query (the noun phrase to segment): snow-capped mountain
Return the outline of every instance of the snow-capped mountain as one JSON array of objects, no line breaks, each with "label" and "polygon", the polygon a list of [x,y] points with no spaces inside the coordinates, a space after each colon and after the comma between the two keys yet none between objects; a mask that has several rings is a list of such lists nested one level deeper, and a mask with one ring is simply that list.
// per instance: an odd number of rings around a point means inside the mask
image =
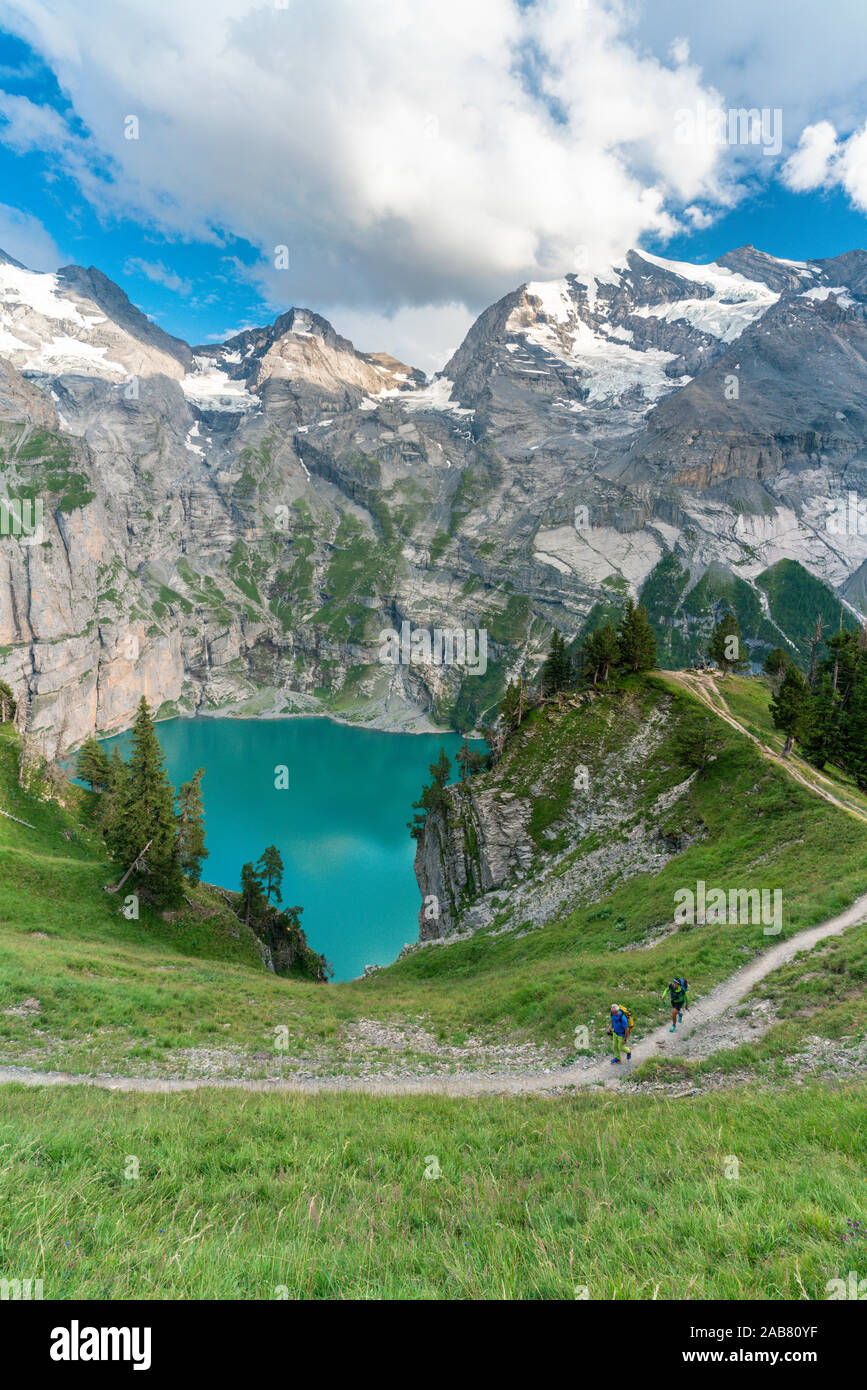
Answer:
[{"label": "snow-capped mountain", "polygon": [[[861,251],[833,260],[795,264],[744,247],[709,266],[693,266],[634,251],[602,277],[573,275],[556,282],[526,286],[485,311],[445,370],[462,405],[472,408],[477,428],[496,437],[498,449],[515,460],[532,456],[535,466],[522,484],[545,508],[533,537],[536,555],[556,569],[593,583],[621,575],[635,590],[667,550],[681,545],[685,531],[694,534],[700,561],[719,560],[750,578],[783,557],[795,558],[838,586],[867,558],[867,535],[849,527],[831,529],[844,472],[857,490],[867,437],[867,255]],[[555,478],[590,512],[590,527],[583,533],[569,513],[557,519]]]},{"label": "snow-capped mountain", "polygon": [[163,332],[130,303],[125,293],[94,268],[66,267],[54,274],[33,272],[0,252],[0,355],[30,377],[82,376],[113,383],[163,375],[182,382],[183,391],[193,403],[207,409],[248,410],[259,404],[255,394],[270,380],[306,380],[325,391],[347,386],[363,394],[389,389],[404,389],[424,381],[423,375],[385,355],[361,354],[324,319],[308,310],[294,308],[267,327],[246,331],[218,347],[193,348]]},{"label": "snow-capped mountain", "polygon": [[[867,253],[793,264],[744,247],[702,267],[634,251],[603,271],[522,286],[483,312],[443,372],[431,381],[384,354],[360,353],[314,311],[298,308],[217,346],[191,347],[156,328],[101,272],[72,267],[44,276],[0,256],[0,438],[7,494],[45,502],[42,535],[0,537],[0,676],[29,694],[34,726],[69,740],[127,723],[141,693],[164,708],[328,708],[396,726],[418,726],[424,709],[466,723],[484,712],[517,662],[538,656],[555,624],[571,637],[633,592],[648,603],[668,662],[694,656],[720,603],[734,605],[755,659],[777,642],[803,653],[806,623],[842,609],[852,622],[867,598],[867,522],[858,509],[867,492]],[[454,669],[382,667],[378,634],[406,620],[419,627],[484,627],[490,638],[489,674],[482,682]]]},{"label": "snow-capped mountain", "polygon": [[48,377],[77,374],[114,382],[134,376],[164,375],[176,379],[182,376],[191,359],[189,347],[161,331],[133,306],[123,292],[97,270],[71,266],[52,274],[32,272],[0,252],[0,354],[22,372]]},{"label": "snow-capped mountain", "polygon": [[184,384],[185,393],[194,400],[200,390],[198,378],[214,371],[243,386],[248,393],[259,393],[268,382],[308,382],[325,392],[349,388],[359,393],[357,398],[391,389],[404,390],[425,382],[423,374],[384,354],[359,353],[348,340],[339,336],[325,319],[309,310],[293,308],[270,325],[242,332],[216,348],[195,350],[195,372]]}]

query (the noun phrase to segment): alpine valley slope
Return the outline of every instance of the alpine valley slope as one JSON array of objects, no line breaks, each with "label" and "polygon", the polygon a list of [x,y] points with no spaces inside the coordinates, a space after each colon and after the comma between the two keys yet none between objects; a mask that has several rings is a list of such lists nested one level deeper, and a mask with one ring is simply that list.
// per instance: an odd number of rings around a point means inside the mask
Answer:
[{"label": "alpine valley slope", "polygon": [[[519,288],[483,313],[443,372],[433,380],[385,355],[360,353],[316,313],[298,308],[215,347],[193,347],[160,331],[99,270],[74,267],[39,275],[0,254],[0,455],[5,497],[43,503],[42,528],[0,541],[0,676],[27,698],[31,728],[46,741],[73,746],[90,732],[126,728],[142,693],[162,714],[217,711],[268,714],[321,710],[388,728],[470,727],[498,697],[508,674],[546,648],[554,624],[571,637],[630,594],[641,594],[656,624],[664,665],[693,657],[721,600],[734,605],[753,657],[780,643],[802,654],[815,613],[860,615],[867,596],[867,528],[838,521],[849,495],[867,492],[867,252],[796,265],[745,247],[706,267],[673,262],[634,250],[602,276],[573,275]],[[404,623],[488,631],[489,664],[484,677],[453,667],[387,666],[378,661],[381,631]]]}]

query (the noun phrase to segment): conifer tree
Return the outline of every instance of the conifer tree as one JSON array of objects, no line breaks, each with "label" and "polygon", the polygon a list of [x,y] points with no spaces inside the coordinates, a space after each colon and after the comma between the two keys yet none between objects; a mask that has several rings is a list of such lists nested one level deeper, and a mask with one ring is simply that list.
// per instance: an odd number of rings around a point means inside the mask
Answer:
[{"label": "conifer tree", "polygon": [[698,771],[700,777],[704,775],[710,761],[717,757],[724,747],[724,742],[717,732],[712,728],[710,718],[690,711],[679,723],[675,736],[675,746],[684,763]]},{"label": "conifer tree", "polygon": [[508,732],[512,732],[518,728],[521,721],[522,709],[522,692],[518,682],[510,681],[498,708],[498,712],[504,726]]},{"label": "conifer tree", "polygon": [[266,897],[270,903],[273,892],[274,901],[278,903],[282,901],[282,878],[284,866],[280,853],[276,846],[270,845],[263,853],[256,865],[257,872],[264,885],[264,889]]},{"label": "conifer tree", "polygon": [[654,668],[657,660],[655,636],[645,608],[641,605],[636,606],[630,598],[618,628],[617,637],[623,666],[628,672],[636,673]]},{"label": "conifer tree", "polygon": [[486,765],[486,756],[476,749],[470,749],[468,765],[470,775],[483,771]]},{"label": "conifer tree", "polygon": [[588,636],[585,641],[582,653],[582,676],[596,685],[601,678],[603,684],[607,683],[611,669],[620,664],[621,656],[617,635],[612,625],[608,622]]},{"label": "conifer tree", "polygon": [[482,765],[489,768],[494,767],[502,754],[505,743],[506,731],[502,720],[498,714],[493,721],[481,723],[480,730],[488,748],[487,754],[483,756]]},{"label": "conifer tree", "polygon": [[854,778],[860,791],[867,789],[867,658],[863,655],[855,668],[845,699],[845,703],[841,700],[841,712],[831,755],[836,763]]},{"label": "conifer tree", "polygon": [[205,769],[201,768],[195,772],[191,781],[182,784],[178,796],[178,848],[181,868],[194,884],[200,882],[202,862],[210,854],[205,845],[204,811],[201,792],[201,784]]},{"label": "conifer tree", "polygon": [[112,811],[109,846],[116,863],[124,869],[144,854],[146,869],[138,871],[138,882],[156,904],[171,905],[182,897],[183,881],[179,859],[178,829],[174,806],[174,791],[166,774],[164,757],[146,699],[142,696],[133,726],[131,754]]},{"label": "conifer tree", "polygon": [[263,890],[263,883],[261,875],[257,872],[252,863],[248,862],[241,867],[241,887],[242,909],[246,925],[260,921],[268,901]]},{"label": "conifer tree", "polygon": [[788,667],[792,663],[792,659],[784,649],[780,647],[773,648],[766,658],[762,668],[765,675],[769,677],[775,691],[778,689]]},{"label": "conifer tree", "polygon": [[730,672],[744,669],[749,664],[742,658],[742,641],[739,623],[735,614],[729,610],[721,619],[714,628],[707,650],[709,656],[720,668],[722,678]]},{"label": "conifer tree", "polygon": [[549,653],[543,665],[541,675],[541,687],[544,695],[551,695],[569,689],[573,682],[572,662],[567,651],[565,641],[559,630],[555,629],[552,638]]},{"label": "conifer tree", "polygon": [[477,750],[471,748],[465,735],[464,741],[456,755],[456,760],[461,770],[461,780],[466,781],[468,777],[481,770],[485,761],[484,756]]},{"label": "conifer tree", "polygon": [[118,747],[115,743],[110,756],[105,793],[100,806],[100,825],[112,857],[116,857],[114,852],[115,838],[119,831],[122,811],[125,801],[127,767]]},{"label": "conifer tree", "polygon": [[451,774],[451,763],[444,749],[441,749],[440,755],[436,763],[429,765],[432,780],[430,784],[423,786],[419,800],[413,803],[413,809],[416,813],[411,822],[407,823],[413,838],[420,839],[423,833],[428,814],[432,811],[442,808],[446,803],[445,788]]},{"label": "conifer tree", "polygon": [[826,644],[829,654],[820,667],[820,671],[826,671],[831,675],[833,687],[845,701],[854,682],[855,676],[861,657],[860,633],[849,631],[842,631],[829,638]]},{"label": "conifer tree", "polygon": [[[817,615],[814,637],[811,643],[808,682],[812,690],[815,686],[817,675],[817,666],[819,650],[822,645],[823,630],[826,624],[820,615]],[[841,625],[842,623],[842,607],[841,609]]]},{"label": "conifer tree", "polygon": [[98,788],[103,789],[108,785],[110,773],[110,763],[108,755],[95,738],[91,736],[84,741],[78,752],[76,764],[76,774],[80,780],[89,783],[92,792]]},{"label": "conifer tree", "polygon": [[839,752],[841,704],[840,698],[833,688],[831,677],[826,670],[817,675],[816,685],[811,694],[808,724],[802,731],[801,748],[805,758],[821,771]]},{"label": "conifer tree", "polygon": [[792,665],[788,669],[778,692],[770,701],[770,709],[775,727],[783,730],[787,734],[782,757],[788,757],[796,740],[806,739],[809,735],[812,720],[811,699],[809,687],[802,673],[796,666]]}]

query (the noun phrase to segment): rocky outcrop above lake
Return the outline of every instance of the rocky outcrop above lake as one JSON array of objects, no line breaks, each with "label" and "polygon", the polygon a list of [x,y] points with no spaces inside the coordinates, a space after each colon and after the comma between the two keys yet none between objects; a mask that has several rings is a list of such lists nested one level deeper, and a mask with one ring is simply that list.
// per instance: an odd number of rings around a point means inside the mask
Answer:
[{"label": "rocky outcrop above lake", "polygon": [[527,721],[493,769],[446,788],[444,807],[430,811],[417,844],[415,872],[422,900],[419,916],[419,940],[424,942],[485,928],[507,931],[530,930],[606,895],[615,883],[661,867],[704,833],[688,807],[692,777],[684,777],[671,750],[671,699],[658,691],[598,695],[592,691],[572,698],[560,709],[545,707]]}]

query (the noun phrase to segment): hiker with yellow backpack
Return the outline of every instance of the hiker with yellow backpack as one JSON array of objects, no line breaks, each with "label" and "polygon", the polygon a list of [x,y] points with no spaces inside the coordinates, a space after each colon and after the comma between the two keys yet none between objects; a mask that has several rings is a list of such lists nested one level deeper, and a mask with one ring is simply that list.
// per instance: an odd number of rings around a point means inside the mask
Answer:
[{"label": "hiker with yellow backpack", "polygon": [[628,1009],[624,1009],[614,1002],[611,1006],[611,1023],[609,1031],[613,1044],[615,1055],[611,1060],[611,1064],[622,1064],[621,1052],[625,1049],[627,1062],[631,1060],[631,1047],[629,1043],[630,1036],[634,1026],[634,1020]]}]

